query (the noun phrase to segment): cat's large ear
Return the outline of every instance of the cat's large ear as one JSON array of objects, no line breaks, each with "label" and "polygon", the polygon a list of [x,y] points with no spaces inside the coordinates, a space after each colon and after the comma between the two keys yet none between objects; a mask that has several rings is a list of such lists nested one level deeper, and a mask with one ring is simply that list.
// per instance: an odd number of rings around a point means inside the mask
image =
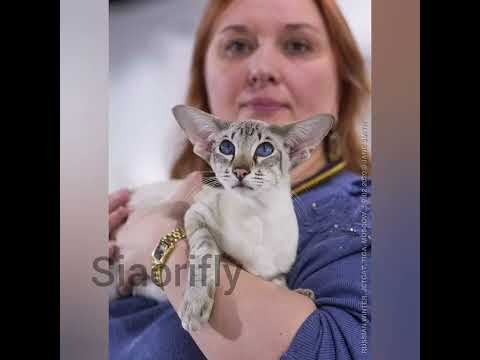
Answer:
[{"label": "cat's large ear", "polygon": [[276,126],[271,130],[284,137],[284,146],[288,149],[292,168],[304,161],[310,158],[311,154],[322,142],[325,137],[334,126],[335,122],[335,117],[330,114],[319,114],[305,120],[284,126]]},{"label": "cat's large ear", "polygon": [[228,123],[194,107],[183,105],[177,105],[172,110],[175,118],[180,126],[184,131],[187,137],[194,146],[194,152],[208,163],[209,162],[212,149],[213,140],[216,133],[228,127]]}]

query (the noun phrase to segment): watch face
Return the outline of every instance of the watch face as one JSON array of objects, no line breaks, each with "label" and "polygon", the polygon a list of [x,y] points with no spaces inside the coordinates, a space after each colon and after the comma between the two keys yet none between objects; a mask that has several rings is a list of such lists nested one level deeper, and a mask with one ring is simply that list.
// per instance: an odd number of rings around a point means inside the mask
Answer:
[{"label": "watch face", "polygon": [[154,252],[153,257],[158,260],[160,260],[165,253],[168,247],[169,246],[162,241],[157,247]]}]

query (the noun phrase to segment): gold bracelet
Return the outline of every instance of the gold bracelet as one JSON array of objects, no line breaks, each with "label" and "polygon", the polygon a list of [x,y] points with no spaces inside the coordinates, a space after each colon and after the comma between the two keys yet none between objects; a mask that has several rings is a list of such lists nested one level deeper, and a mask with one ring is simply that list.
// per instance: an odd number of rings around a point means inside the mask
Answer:
[{"label": "gold bracelet", "polygon": [[161,238],[158,244],[152,253],[152,261],[151,278],[154,284],[162,288],[163,290],[162,275],[162,271],[165,266],[168,259],[170,255],[175,248],[176,243],[181,240],[186,238],[186,234],[184,228],[177,228]]}]

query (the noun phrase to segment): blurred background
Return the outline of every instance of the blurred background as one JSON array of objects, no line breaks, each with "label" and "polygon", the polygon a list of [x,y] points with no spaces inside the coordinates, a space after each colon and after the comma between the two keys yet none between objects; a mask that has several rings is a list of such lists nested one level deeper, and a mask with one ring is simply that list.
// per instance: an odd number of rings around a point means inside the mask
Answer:
[{"label": "blurred background", "polygon": [[[133,187],[167,179],[172,162],[179,153],[184,138],[171,113],[171,107],[184,102],[188,80],[194,33],[207,0],[110,0],[109,16],[110,92],[109,119],[109,192],[125,186]],[[341,7],[365,57],[370,72],[371,66],[371,0],[337,0]],[[368,110],[365,120],[370,124],[371,116]]]}]

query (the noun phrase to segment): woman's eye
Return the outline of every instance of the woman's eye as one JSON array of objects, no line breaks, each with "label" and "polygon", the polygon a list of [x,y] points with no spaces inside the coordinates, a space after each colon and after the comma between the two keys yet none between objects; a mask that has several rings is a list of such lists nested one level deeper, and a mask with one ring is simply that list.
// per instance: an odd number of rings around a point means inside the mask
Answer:
[{"label": "woman's eye", "polygon": [[308,52],[311,51],[311,45],[306,41],[294,40],[290,40],[292,41],[287,41],[284,46],[287,53],[293,55],[300,55]]},{"label": "woman's eye", "polygon": [[219,148],[220,152],[225,155],[233,155],[235,150],[234,144],[227,140],[223,140],[220,145]]},{"label": "woman's eye", "polygon": [[264,157],[268,156],[272,154],[274,150],[273,145],[270,143],[266,142],[259,145],[256,150],[255,153],[256,156]]},{"label": "woman's eye", "polygon": [[253,47],[250,43],[244,40],[233,40],[229,42],[228,42],[225,47],[225,52],[230,56],[240,56],[249,54],[252,51]]}]

